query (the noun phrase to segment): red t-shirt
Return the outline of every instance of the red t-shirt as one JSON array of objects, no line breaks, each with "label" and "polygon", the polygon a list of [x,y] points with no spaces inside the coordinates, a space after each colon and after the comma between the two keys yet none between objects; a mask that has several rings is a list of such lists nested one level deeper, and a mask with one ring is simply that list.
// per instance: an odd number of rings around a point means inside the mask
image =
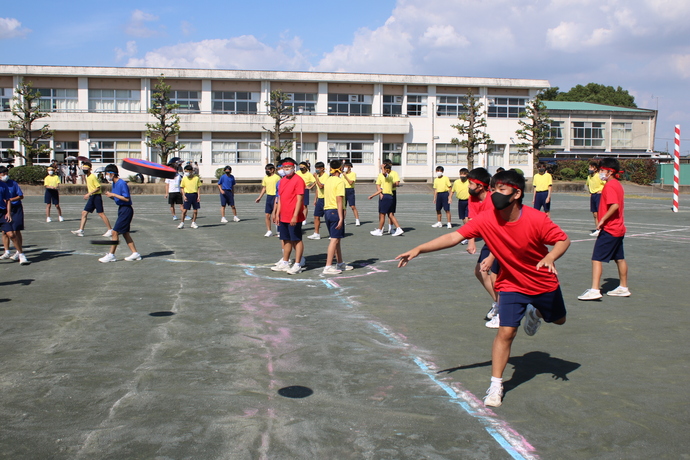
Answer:
[{"label": "red t-shirt", "polygon": [[491,200],[491,192],[487,191],[484,201],[480,201],[479,198],[470,195],[468,203],[468,218],[472,219],[478,216],[482,212],[488,209],[493,209],[493,204]]},{"label": "red t-shirt", "polygon": [[[285,176],[278,183],[278,192],[280,203],[280,214],[279,216],[280,222],[286,223],[290,223],[292,220],[297,202],[297,195],[304,195],[305,184],[302,178],[298,174],[293,174],[291,177]],[[299,212],[297,222],[302,222],[305,218],[302,206]]]},{"label": "red t-shirt", "polygon": [[598,218],[601,219],[606,213],[610,205],[618,203],[619,207],[610,218],[605,221],[603,225],[603,230],[616,237],[621,237],[625,235],[626,229],[624,222],[624,190],[619,181],[613,178],[609,178],[606,182],[602,191],[598,212]]},{"label": "red t-shirt", "polygon": [[497,291],[506,292],[517,292],[529,295],[536,295],[554,291],[559,285],[557,276],[544,268],[537,270],[536,266],[548,253],[548,246],[567,239],[567,235],[545,214],[527,206],[522,206],[520,218],[514,222],[507,222],[502,219],[498,211],[485,212],[471,220],[457,231],[465,238],[483,238],[491,252],[499,262],[500,269],[495,286]]}]

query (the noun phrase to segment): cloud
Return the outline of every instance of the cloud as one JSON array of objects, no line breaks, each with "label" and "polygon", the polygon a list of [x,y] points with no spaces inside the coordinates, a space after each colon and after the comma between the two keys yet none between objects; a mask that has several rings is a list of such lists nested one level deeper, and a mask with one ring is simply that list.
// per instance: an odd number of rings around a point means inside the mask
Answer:
[{"label": "cloud", "polygon": [[21,22],[14,18],[0,18],[0,39],[8,39],[18,37],[22,37],[28,34],[31,30],[26,28],[22,28]]},{"label": "cloud", "polygon": [[120,61],[128,57],[132,57],[136,55],[138,51],[136,41],[128,41],[126,44],[126,48],[124,51],[120,48],[115,48],[116,58],[117,61]]},{"label": "cloud", "polygon": [[157,30],[149,29],[146,25],[147,22],[153,22],[158,21],[159,17],[142,11],[137,9],[132,12],[129,22],[124,32],[129,35],[141,38],[148,38],[159,34]]},{"label": "cloud", "polygon": [[195,32],[196,28],[189,22],[185,20],[183,20],[180,25],[180,27],[181,31],[184,36],[188,36]]}]

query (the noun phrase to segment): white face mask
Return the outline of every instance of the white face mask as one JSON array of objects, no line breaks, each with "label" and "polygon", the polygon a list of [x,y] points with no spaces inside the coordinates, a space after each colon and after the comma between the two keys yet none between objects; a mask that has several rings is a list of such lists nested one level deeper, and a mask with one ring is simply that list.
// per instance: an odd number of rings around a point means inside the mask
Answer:
[{"label": "white face mask", "polygon": [[606,181],[608,177],[606,172],[600,172],[599,175],[600,180],[605,181]]},{"label": "white face mask", "polygon": [[286,174],[284,170],[280,169],[281,170],[277,170],[279,171],[277,172],[280,177],[284,177]]},{"label": "white face mask", "polygon": [[443,176],[443,172],[438,171],[436,174],[439,178]]},{"label": "white face mask", "polygon": [[295,169],[293,168],[291,168],[283,171],[285,176],[291,176],[295,173]]},{"label": "white face mask", "polygon": [[50,170],[52,171],[48,171],[49,176],[50,175],[53,175],[54,173],[54,171]]},{"label": "white face mask", "polygon": [[3,175],[5,176],[1,176],[0,179],[1,180],[4,182],[8,181],[9,180],[9,176],[7,175]]},{"label": "white face mask", "polygon": [[344,167],[343,169],[343,173],[344,172],[346,173],[350,171],[350,168],[348,167]]},{"label": "white face mask", "polygon": [[190,175],[190,173],[189,172],[185,172],[184,175],[185,177],[189,177]]}]

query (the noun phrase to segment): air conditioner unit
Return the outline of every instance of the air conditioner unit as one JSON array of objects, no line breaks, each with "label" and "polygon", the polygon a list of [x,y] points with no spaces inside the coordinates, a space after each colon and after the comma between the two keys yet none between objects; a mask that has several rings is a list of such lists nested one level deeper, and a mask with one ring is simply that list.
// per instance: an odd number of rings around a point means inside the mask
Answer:
[{"label": "air conditioner unit", "polygon": [[55,142],[54,145],[54,149],[57,150],[63,150],[64,148],[64,146],[62,142]]},{"label": "air conditioner unit", "polygon": [[96,142],[91,142],[90,145],[90,150],[95,151],[99,150],[98,149],[98,143]]},{"label": "air conditioner unit", "polygon": [[488,98],[487,101],[488,105],[491,106],[495,105],[495,99],[493,98]]},{"label": "air conditioner unit", "polygon": [[349,95],[349,101],[352,102],[359,102],[359,96],[357,95]]}]

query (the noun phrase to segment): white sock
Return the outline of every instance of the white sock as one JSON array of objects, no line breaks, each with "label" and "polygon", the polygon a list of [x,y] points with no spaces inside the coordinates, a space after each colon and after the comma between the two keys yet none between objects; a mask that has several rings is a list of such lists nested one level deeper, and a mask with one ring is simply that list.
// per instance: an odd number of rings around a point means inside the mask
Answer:
[{"label": "white sock", "polygon": [[500,388],[502,387],[502,377],[499,378],[491,376],[491,387],[495,387]]}]

